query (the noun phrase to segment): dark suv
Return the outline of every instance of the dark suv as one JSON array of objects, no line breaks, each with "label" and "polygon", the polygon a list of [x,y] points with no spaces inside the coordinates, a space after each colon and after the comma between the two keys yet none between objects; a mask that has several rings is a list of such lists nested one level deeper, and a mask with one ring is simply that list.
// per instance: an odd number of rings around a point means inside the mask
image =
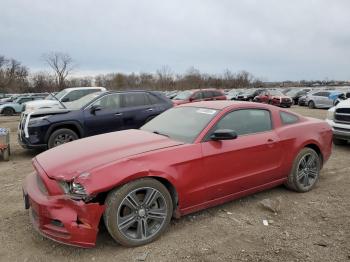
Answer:
[{"label": "dark suv", "polygon": [[23,148],[50,148],[81,138],[104,133],[128,129],[136,129],[140,127],[149,120],[173,106],[172,101],[159,93],[148,91],[136,91],[114,92],[107,91],[90,94],[69,104],[68,108],[56,109],[38,110],[33,113],[23,113],[20,122],[18,130],[18,139]]}]

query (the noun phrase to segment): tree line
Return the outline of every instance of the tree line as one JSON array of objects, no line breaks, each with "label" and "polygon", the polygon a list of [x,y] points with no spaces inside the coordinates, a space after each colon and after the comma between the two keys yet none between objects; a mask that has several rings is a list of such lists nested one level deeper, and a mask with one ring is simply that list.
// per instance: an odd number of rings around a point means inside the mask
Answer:
[{"label": "tree line", "polygon": [[27,67],[17,60],[0,55],[0,93],[49,92],[59,91],[67,87],[102,86],[112,90],[139,89],[159,90],[163,91],[168,90],[181,90],[203,88],[209,88],[230,89],[237,88],[258,87],[263,86],[263,82],[246,71],[241,71],[236,73],[226,69],[222,74],[211,74],[203,73],[193,67],[189,68],[184,74],[175,74],[169,66],[164,66],[154,73],[121,73],[121,72],[82,77],[74,77],[72,73],[75,67],[74,61],[68,54],[57,52],[51,52],[42,56],[43,61],[51,70],[50,72],[42,71],[31,73]]}]

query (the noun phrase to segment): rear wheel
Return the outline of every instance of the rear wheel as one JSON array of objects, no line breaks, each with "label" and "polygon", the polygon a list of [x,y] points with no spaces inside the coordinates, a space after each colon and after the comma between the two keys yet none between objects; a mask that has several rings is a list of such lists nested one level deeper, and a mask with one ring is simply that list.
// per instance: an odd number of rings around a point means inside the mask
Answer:
[{"label": "rear wheel", "polygon": [[127,247],[139,246],[151,242],[160,236],[164,231],[168,225],[172,216],[173,205],[171,197],[165,186],[158,181],[150,178],[146,178],[137,180],[124,185],[110,192],[105,200],[106,209],[103,216],[106,227],[113,238],[119,243]]},{"label": "rear wheel", "polygon": [[321,160],[319,155],[313,149],[309,148],[303,148],[299,153],[294,161],[292,170],[288,177],[288,181],[286,182],[286,186],[291,189],[298,192],[305,192],[309,191],[314,187],[317,182],[319,178],[321,166]]},{"label": "rear wheel", "polygon": [[79,138],[77,134],[73,131],[70,129],[63,128],[55,131],[51,134],[49,139],[48,142],[48,147],[49,149],[60,145],[63,144],[76,140]]},{"label": "rear wheel", "polygon": [[308,106],[310,109],[314,109],[315,107],[315,103],[312,101],[311,100],[308,104]]},{"label": "rear wheel", "polygon": [[7,107],[3,109],[3,114],[7,116],[13,116],[11,115],[15,114],[15,110],[13,108]]}]

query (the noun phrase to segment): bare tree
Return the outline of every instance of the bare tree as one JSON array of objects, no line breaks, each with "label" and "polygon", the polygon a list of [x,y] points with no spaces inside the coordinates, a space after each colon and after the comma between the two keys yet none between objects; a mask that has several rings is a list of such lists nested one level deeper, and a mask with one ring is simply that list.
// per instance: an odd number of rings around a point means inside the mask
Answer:
[{"label": "bare tree", "polygon": [[3,92],[7,92],[11,91],[15,92],[20,91],[23,89],[27,88],[28,84],[27,78],[28,74],[28,69],[24,66],[21,65],[21,63],[14,59],[8,59],[4,56],[0,56],[0,91]]},{"label": "bare tree", "polygon": [[158,84],[158,88],[161,90],[169,90],[171,87],[173,83],[173,73],[170,67],[168,66],[163,66],[162,68],[156,71],[157,80]]},{"label": "bare tree", "polygon": [[59,52],[50,52],[52,53],[44,54],[43,57],[45,61],[54,71],[56,78],[56,83],[60,91],[61,90],[65,88],[65,81],[67,77],[73,70],[74,69],[73,60],[68,54]]}]

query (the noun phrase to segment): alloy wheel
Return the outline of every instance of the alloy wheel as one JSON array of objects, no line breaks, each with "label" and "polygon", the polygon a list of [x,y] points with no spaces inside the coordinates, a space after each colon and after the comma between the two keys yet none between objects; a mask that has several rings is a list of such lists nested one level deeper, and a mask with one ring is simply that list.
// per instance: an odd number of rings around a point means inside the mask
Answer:
[{"label": "alloy wheel", "polygon": [[304,188],[308,188],[313,186],[313,185],[316,181],[319,174],[319,170],[318,161],[317,157],[313,154],[309,153],[303,156],[300,160],[298,166],[296,180],[300,187]]},{"label": "alloy wheel", "polygon": [[72,135],[70,134],[66,134],[65,133],[57,135],[54,141],[54,145],[56,146],[66,143],[70,142],[75,140],[75,137]]},{"label": "alloy wheel", "polygon": [[154,188],[148,187],[143,187],[132,191],[124,198],[118,208],[117,217],[117,225],[120,232],[128,239],[134,241],[143,241],[153,237],[161,229],[167,218],[167,205],[164,197],[161,192]]}]

